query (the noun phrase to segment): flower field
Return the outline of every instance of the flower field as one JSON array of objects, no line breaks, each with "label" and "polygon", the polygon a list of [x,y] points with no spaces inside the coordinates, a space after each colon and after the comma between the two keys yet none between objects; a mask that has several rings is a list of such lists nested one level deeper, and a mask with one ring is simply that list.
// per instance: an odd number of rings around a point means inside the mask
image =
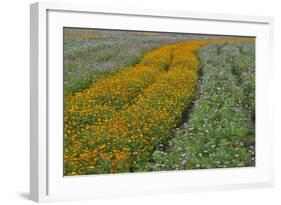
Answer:
[{"label": "flower field", "polygon": [[153,162],[148,166],[153,170],[175,170],[194,169],[235,167],[255,166],[255,149],[254,120],[255,100],[254,43],[248,43],[240,43],[220,45],[213,44],[207,46],[202,49],[199,55],[202,63],[202,78],[200,84],[200,90],[189,118],[188,123],[175,131],[175,135],[166,151],[157,150],[153,155]]},{"label": "flower field", "polygon": [[[166,170],[173,170],[178,169],[183,160],[167,160],[172,156],[176,157],[180,154],[168,146],[184,136],[174,131],[180,127],[184,120],[184,116],[187,111],[196,101],[202,110],[194,108],[187,123],[191,126],[209,126],[214,125],[209,121],[204,123],[204,113],[210,118],[215,119],[215,115],[219,113],[222,106],[217,107],[209,102],[212,98],[204,99],[204,96],[212,96],[214,101],[221,98],[214,90],[219,85],[226,82],[230,85],[221,91],[228,100],[232,109],[228,114],[227,106],[222,110],[225,115],[221,121],[215,122],[226,128],[221,131],[232,133],[223,137],[219,131],[210,136],[203,132],[195,132],[189,131],[188,141],[192,136],[197,140],[182,144],[196,151],[204,148],[205,144],[228,143],[225,149],[220,152],[228,154],[229,149],[238,149],[240,158],[240,166],[252,166],[252,161],[245,144],[250,146],[253,142],[249,138],[251,121],[254,117],[254,96],[249,95],[253,90],[254,77],[247,74],[252,72],[253,67],[247,66],[236,60],[237,56],[227,56],[228,50],[232,49],[232,44],[238,51],[238,55],[244,58],[243,62],[252,62],[252,57],[249,53],[253,50],[243,44],[251,45],[252,39],[225,39],[221,40],[187,41],[163,45],[150,51],[144,53],[137,63],[125,67],[115,72],[98,76],[95,80],[85,88],[66,95],[64,101],[64,175],[69,176],[76,175],[121,173],[143,171]],[[206,161],[214,159],[208,157],[201,163],[200,159],[192,155],[187,161],[194,159],[183,169],[202,168],[209,168]],[[221,55],[226,56],[229,64],[234,65],[234,68],[227,66]],[[198,83],[203,97],[197,98]],[[200,79],[200,70],[204,71],[205,81]],[[237,86],[237,82],[243,82],[241,87]],[[208,57],[203,55],[208,52]],[[227,154],[226,160],[230,159]],[[221,136],[218,140],[217,134]],[[218,112],[211,112],[218,109]]]}]

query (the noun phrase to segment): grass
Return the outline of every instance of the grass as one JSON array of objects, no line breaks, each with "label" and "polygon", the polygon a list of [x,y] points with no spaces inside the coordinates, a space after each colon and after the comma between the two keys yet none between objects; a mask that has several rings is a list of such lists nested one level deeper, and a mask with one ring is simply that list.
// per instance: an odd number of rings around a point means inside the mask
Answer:
[{"label": "grass", "polygon": [[209,45],[202,49],[199,55],[202,63],[201,67],[202,71],[202,79],[198,88],[198,95],[190,114],[188,121],[182,127],[175,130],[174,136],[166,150],[158,150],[152,155],[153,163],[148,165],[148,169],[154,170],[172,170],[195,169],[236,167],[255,166],[254,133],[254,123],[253,118],[249,119],[254,113],[254,96],[255,91],[254,74],[254,43],[243,43],[227,44],[215,44]]}]

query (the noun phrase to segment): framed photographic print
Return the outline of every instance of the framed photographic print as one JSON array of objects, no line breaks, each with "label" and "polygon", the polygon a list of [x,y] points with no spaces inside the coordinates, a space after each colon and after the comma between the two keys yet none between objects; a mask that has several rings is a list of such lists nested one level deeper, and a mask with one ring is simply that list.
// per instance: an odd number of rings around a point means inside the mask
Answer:
[{"label": "framed photographic print", "polygon": [[31,165],[30,198],[35,201],[69,200],[73,199],[124,196],[157,193],[164,193],[272,186],[273,180],[272,147],[273,141],[270,126],[271,115],[266,108],[269,104],[267,96],[272,68],[272,19],[268,17],[258,17],[200,13],[177,11],[164,11],[129,9],[97,8],[93,5],[50,3],[31,4],[31,149],[30,153]]}]

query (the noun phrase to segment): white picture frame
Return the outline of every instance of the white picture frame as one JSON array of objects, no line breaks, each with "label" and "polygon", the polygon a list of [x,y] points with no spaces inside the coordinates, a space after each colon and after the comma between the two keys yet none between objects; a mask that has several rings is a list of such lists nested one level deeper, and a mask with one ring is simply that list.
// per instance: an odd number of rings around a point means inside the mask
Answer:
[{"label": "white picture frame", "polygon": [[[30,116],[31,123],[30,132],[30,199],[38,202],[45,201],[64,200],[149,194],[230,189],[260,187],[268,187],[273,186],[273,141],[270,120],[273,114],[266,111],[265,107],[269,105],[266,95],[270,87],[270,78],[272,69],[273,31],[273,19],[269,17],[248,16],[178,11],[164,11],[117,8],[99,8],[91,4],[55,3],[40,2],[31,5],[30,14]],[[193,170],[166,172],[139,173],[69,177],[63,177],[62,168],[62,131],[61,126],[62,98],[62,30],[64,26],[71,27],[158,31],[175,32],[185,32],[189,33],[256,36],[256,111],[257,115],[256,128],[256,149],[257,157],[256,166],[252,168],[237,168],[202,170]]]}]

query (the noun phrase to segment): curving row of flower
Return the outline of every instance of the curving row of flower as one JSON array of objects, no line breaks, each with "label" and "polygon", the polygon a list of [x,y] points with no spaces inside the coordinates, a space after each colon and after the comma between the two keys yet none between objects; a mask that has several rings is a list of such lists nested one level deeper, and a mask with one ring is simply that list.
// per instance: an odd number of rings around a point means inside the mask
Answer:
[{"label": "curving row of flower", "polygon": [[147,163],[154,150],[158,147],[164,146],[170,138],[173,130],[181,120],[182,115],[192,100],[198,77],[199,62],[196,55],[198,51],[201,47],[210,43],[244,41],[244,39],[232,40],[187,42],[170,45],[166,45],[146,54],[137,65],[122,70],[115,75],[102,77],[86,90],[76,93],[72,96],[65,99],[64,106],[64,175],[71,175],[100,174],[140,171],[144,168],[143,164]]},{"label": "curving row of flower", "polygon": [[[140,62],[140,63],[134,66],[123,69],[115,75],[102,77],[95,82],[92,86],[82,92],[78,92],[71,96],[66,98],[64,104],[64,156],[65,174],[82,174],[81,172],[77,171],[81,165],[88,165],[84,156],[89,155],[88,150],[95,152],[94,149],[90,149],[94,143],[97,147],[97,143],[91,138],[98,135],[96,133],[104,123],[108,123],[109,119],[114,117],[121,108],[125,109],[137,100],[145,88],[149,87],[154,82],[162,75],[166,73],[171,60],[171,51],[170,46],[166,45],[146,54]],[[94,160],[89,163],[91,168],[92,166]],[[92,130],[96,128],[96,132]],[[100,149],[97,149],[98,150],[100,155]]]}]

